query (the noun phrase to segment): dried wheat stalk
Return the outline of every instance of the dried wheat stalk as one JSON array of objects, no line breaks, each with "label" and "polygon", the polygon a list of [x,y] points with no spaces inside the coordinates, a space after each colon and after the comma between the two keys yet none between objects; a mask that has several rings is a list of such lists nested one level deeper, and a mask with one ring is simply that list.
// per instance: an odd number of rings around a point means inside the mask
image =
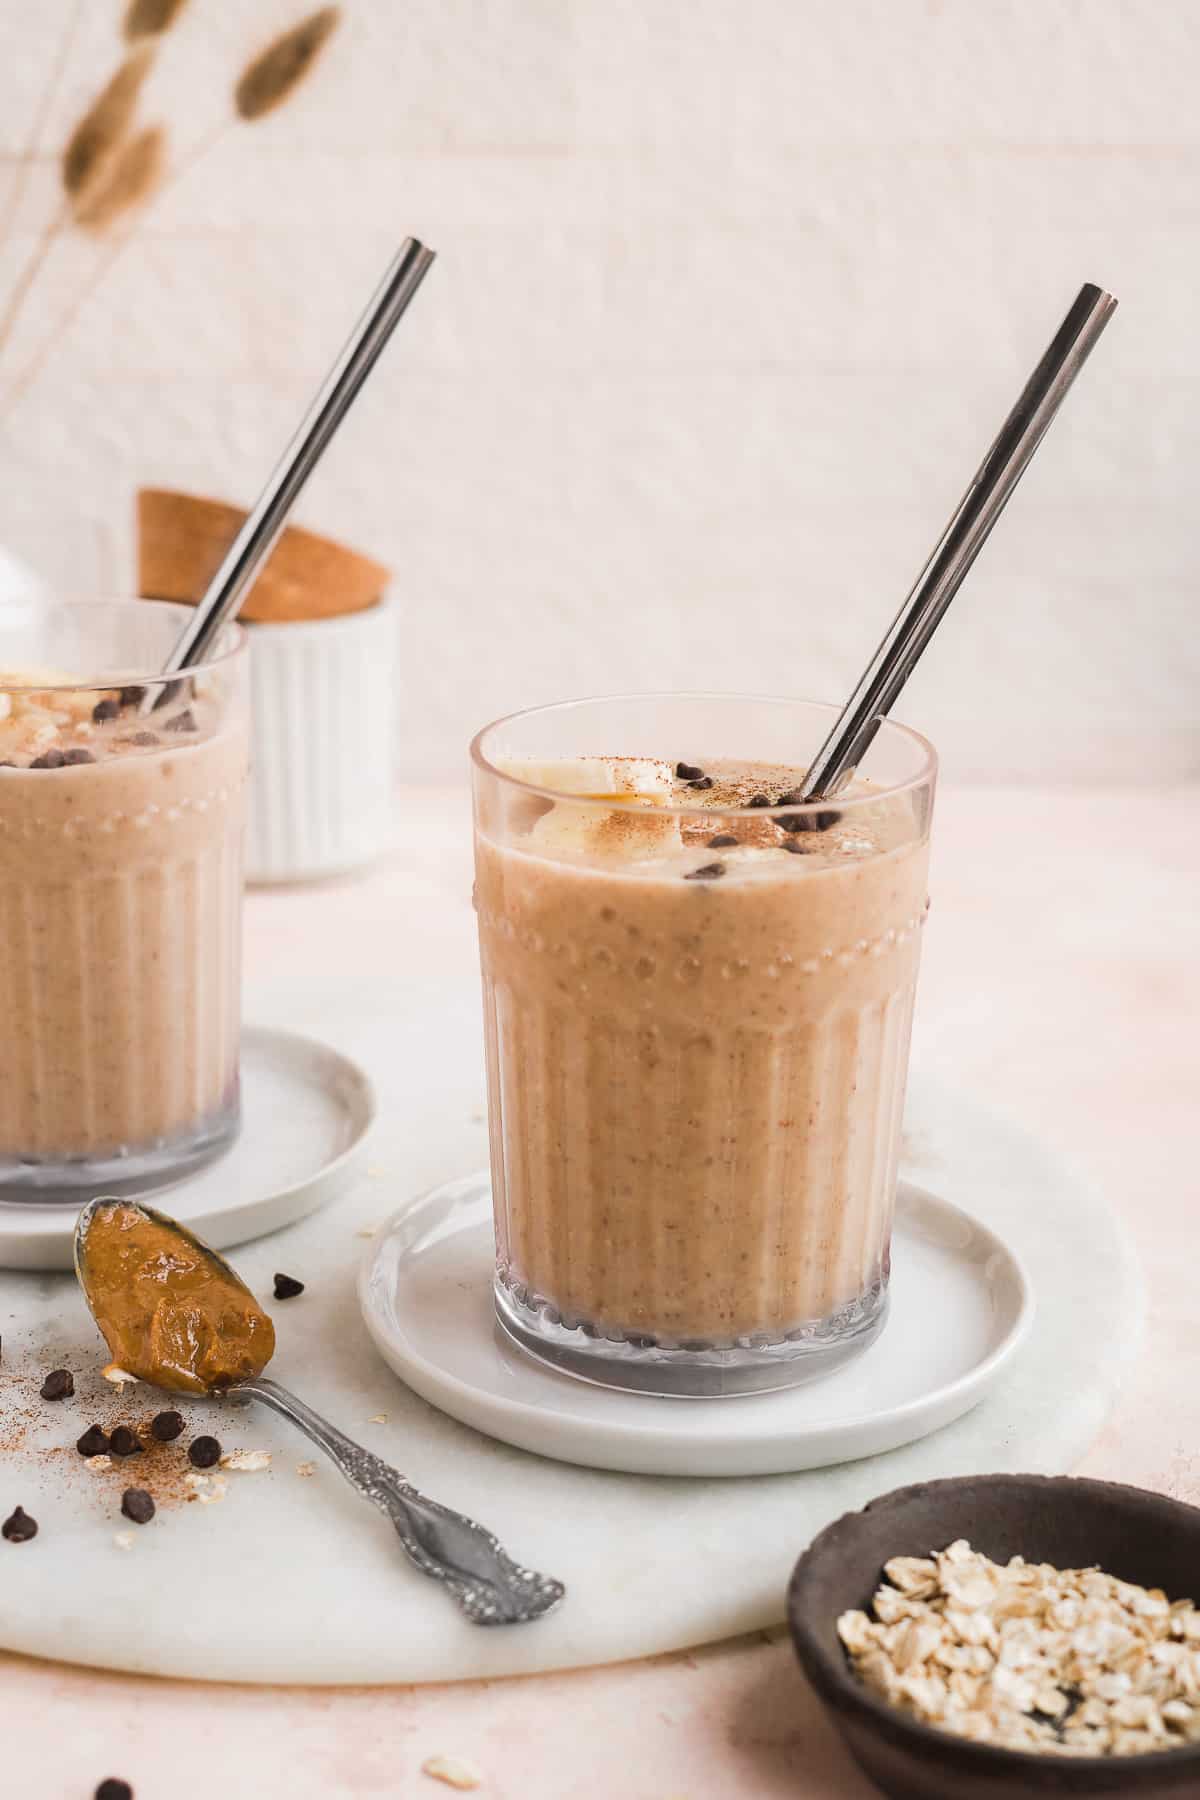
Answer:
[{"label": "dried wheat stalk", "polygon": [[307,73],[340,20],[341,8],[335,5],[324,7],[274,40],[247,67],[236,84],[234,98],[236,112],[243,121],[255,121],[284,103]]},{"label": "dried wheat stalk", "polygon": [[124,38],[131,42],[146,37],[161,35],[171,29],[188,0],[129,0],[122,28]]},{"label": "dried wheat stalk", "polygon": [[75,203],[98,176],[104,164],[125,137],[133,117],[141,89],[154,59],[154,46],[147,43],[135,47],[127,56],[105,87],[88,108],[72,133],[62,157],[61,172],[62,185],[69,198]]},{"label": "dried wheat stalk", "polygon": [[[10,338],[30,285],[58,234],[69,220],[101,233],[115,219],[155,199],[194,165],[223,133],[220,128],[189,151],[170,171],[164,171],[165,131],[154,127],[128,138],[140,91],[154,56],[153,38],[171,26],[187,0],[130,0],[123,27],[126,37],[140,37],[119,70],[76,127],[63,157],[62,178],[69,202],[46,229],[0,320],[0,356]],[[234,121],[254,122],[288,101],[315,62],[342,17],[340,5],[325,6],[273,41],[246,66],[234,90]],[[9,413],[37,378],[52,351],[135,237],[135,221],[114,233],[90,281],[75,293],[66,311],[0,397],[0,418]]]},{"label": "dried wheat stalk", "polygon": [[61,38],[27,138],[21,150],[0,221],[0,248],[6,242],[10,228],[18,214],[25,192],[34,158],[41,141],[42,133],[71,54],[83,9],[83,0],[74,0],[67,26]]},{"label": "dried wheat stalk", "polygon": [[112,162],[105,180],[89,187],[75,211],[76,221],[89,231],[102,231],[122,214],[146,201],[161,182],[165,163],[166,132],[160,125],[143,130],[128,140]]}]

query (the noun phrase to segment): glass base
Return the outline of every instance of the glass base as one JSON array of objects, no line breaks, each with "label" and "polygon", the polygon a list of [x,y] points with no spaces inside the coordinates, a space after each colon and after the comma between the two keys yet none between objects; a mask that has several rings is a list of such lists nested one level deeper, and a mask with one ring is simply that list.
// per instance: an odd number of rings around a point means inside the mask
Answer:
[{"label": "glass base", "polygon": [[101,1157],[26,1159],[0,1153],[0,1204],[58,1204],[80,1206],[98,1195],[130,1197],[147,1195],[176,1185],[225,1153],[237,1138],[241,1124],[240,1098],[236,1094],[228,1106],[186,1136]]},{"label": "glass base", "polygon": [[889,1294],[883,1277],[854,1302],[821,1320],[801,1324],[776,1341],[752,1336],[722,1345],[663,1346],[643,1335],[602,1336],[594,1326],[565,1327],[556,1308],[522,1291],[522,1298],[497,1275],[494,1287],[496,1315],[501,1332],[524,1352],[562,1372],[605,1387],[666,1397],[709,1398],[760,1393],[796,1386],[829,1375],[863,1352],[879,1335],[887,1320]]}]

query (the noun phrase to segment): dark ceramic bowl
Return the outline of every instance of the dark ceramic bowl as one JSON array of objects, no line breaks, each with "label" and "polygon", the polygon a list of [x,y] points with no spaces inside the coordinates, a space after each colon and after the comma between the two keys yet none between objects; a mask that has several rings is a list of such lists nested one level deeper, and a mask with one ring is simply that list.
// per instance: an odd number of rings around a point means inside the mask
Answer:
[{"label": "dark ceramic bowl", "polygon": [[837,1616],[850,1608],[868,1610],[885,1562],[897,1555],[925,1555],[960,1538],[1001,1564],[1014,1555],[1064,1568],[1095,1566],[1136,1584],[1163,1589],[1170,1600],[1200,1597],[1200,1509],[1133,1487],[1086,1479],[999,1475],[934,1481],[894,1491],[827,1527],[800,1558],[792,1577],[788,1600],[789,1622],[799,1660],[864,1772],[893,1800],[1008,1800],[1037,1795],[1175,1797],[1200,1800],[1200,1746],[1115,1758],[1067,1758],[993,1748],[925,1726],[868,1690],[852,1672],[836,1631]]}]

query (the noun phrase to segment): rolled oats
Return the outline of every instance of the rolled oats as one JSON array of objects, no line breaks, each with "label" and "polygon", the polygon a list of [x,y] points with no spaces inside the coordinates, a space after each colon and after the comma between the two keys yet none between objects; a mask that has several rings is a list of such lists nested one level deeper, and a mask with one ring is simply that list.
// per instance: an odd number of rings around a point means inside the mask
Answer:
[{"label": "rolled oats", "polygon": [[454,1756],[440,1755],[427,1759],[422,1765],[422,1773],[459,1791],[470,1791],[482,1786],[483,1777],[479,1770],[464,1758]]},{"label": "rolled oats", "polygon": [[1143,1588],[1094,1569],[1063,1571],[1016,1557],[1000,1566],[959,1540],[930,1557],[892,1557],[868,1611],[844,1612],[836,1627],[854,1670],[867,1686],[923,1722],[991,1745],[1057,1755],[1124,1756],[1200,1742],[1200,1614],[1190,1599],[1170,1601],[1161,1590]]}]

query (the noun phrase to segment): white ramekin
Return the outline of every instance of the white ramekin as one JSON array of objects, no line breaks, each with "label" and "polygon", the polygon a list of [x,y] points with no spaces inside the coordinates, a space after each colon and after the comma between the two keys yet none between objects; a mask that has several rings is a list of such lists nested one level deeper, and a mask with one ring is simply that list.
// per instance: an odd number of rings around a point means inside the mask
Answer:
[{"label": "white ramekin", "polygon": [[246,879],[261,883],[302,881],[346,871],[370,862],[386,848],[390,838],[395,732],[396,609],[386,594],[375,606],[362,611],[309,622],[255,623],[248,625],[253,716],[252,771],[246,850]]}]

